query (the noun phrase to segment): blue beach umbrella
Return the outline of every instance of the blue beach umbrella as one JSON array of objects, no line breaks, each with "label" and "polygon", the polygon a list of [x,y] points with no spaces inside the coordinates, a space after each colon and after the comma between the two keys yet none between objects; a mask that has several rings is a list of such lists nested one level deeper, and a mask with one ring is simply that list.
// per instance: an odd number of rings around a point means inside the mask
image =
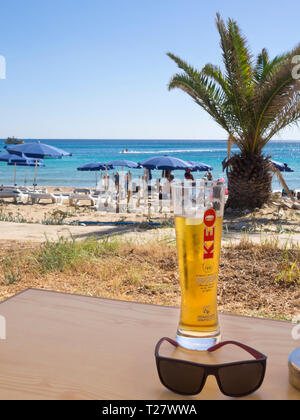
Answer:
[{"label": "blue beach umbrella", "polygon": [[[6,150],[10,153],[16,154],[21,156],[25,155],[25,157],[36,159],[51,158],[61,158],[65,156],[72,156],[71,154],[61,149],[59,149],[50,145],[37,142],[34,143],[25,143],[25,144],[9,146]],[[35,172],[34,181],[34,186],[36,186],[38,161],[36,160]]]},{"label": "blue beach umbrella", "polygon": [[282,163],[275,161],[271,160],[271,162],[274,166],[277,169],[282,172],[293,172],[295,171],[291,169],[286,163]]},{"label": "blue beach umbrella", "polygon": [[76,169],[79,171],[94,171],[96,175],[96,188],[97,186],[98,181],[97,172],[99,171],[112,169],[112,166],[110,165],[98,162],[93,162],[86,164]]},{"label": "blue beach umbrella", "polygon": [[72,154],[65,151],[61,149],[45,144],[38,142],[33,143],[25,143],[25,144],[9,146],[6,150],[10,153],[20,155],[26,155],[26,157],[37,159],[50,158],[61,158],[65,156],[72,156]]},{"label": "blue beach umbrella", "polygon": [[[38,161],[34,159],[23,157],[15,155],[11,155],[10,154],[11,158],[8,162],[9,167],[10,166],[14,166],[15,169],[14,174],[14,185],[18,185],[16,183],[16,167],[19,166],[25,167],[24,174],[24,183],[26,186],[26,167],[36,167],[34,168],[40,167],[44,167],[45,165],[40,161]],[[36,180],[36,174],[35,177],[34,184],[35,186]]]},{"label": "blue beach umbrella", "polygon": [[28,158],[27,159],[21,158],[19,156],[19,159],[13,158],[8,162],[8,165],[11,166],[15,165],[20,166],[34,167],[37,163],[38,168],[39,167],[45,167],[45,165],[39,160],[37,161],[36,159]]},{"label": "blue beach umbrella", "polygon": [[9,153],[3,153],[1,154],[0,155],[0,161],[3,162],[9,162],[12,158],[19,159],[20,159],[20,156],[11,154]]},{"label": "blue beach umbrella", "polygon": [[8,153],[2,153],[4,154],[0,154],[0,161],[2,162],[6,162],[11,166],[15,166],[14,179],[14,185],[16,185],[16,166],[35,166],[35,161],[34,159],[26,158],[27,157]]},{"label": "blue beach umbrella", "polygon": [[177,158],[169,156],[159,156],[157,157],[153,157],[146,160],[140,163],[141,166],[147,169],[154,170],[154,169],[163,170],[182,170],[191,169],[192,165],[187,162]]},{"label": "blue beach umbrella", "polygon": [[116,167],[126,167],[130,168],[135,169],[140,167],[138,163],[132,161],[126,160],[116,160],[105,163],[107,166]]},{"label": "blue beach umbrella", "polygon": [[111,166],[103,163],[97,162],[93,162],[84,165],[76,169],[79,171],[98,171],[107,169],[111,169],[113,167]]},{"label": "blue beach umbrella", "polygon": [[203,172],[212,171],[213,169],[214,168],[210,166],[201,162],[187,161],[188,164],[192,165],[192,172],[199,171],[199,172]]}]

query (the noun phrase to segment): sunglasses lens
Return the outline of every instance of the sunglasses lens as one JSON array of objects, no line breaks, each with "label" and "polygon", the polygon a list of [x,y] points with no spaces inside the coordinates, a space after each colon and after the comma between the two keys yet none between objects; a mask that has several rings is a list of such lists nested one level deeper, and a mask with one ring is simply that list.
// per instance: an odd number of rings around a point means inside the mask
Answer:
[{"label": "sunglasses lens", "polygon": [[163,360],[159,360],[158,364],[158,368],[160,376],[162,382],[166,387],[174,392],[187,395],[195,395],[200,392],[205,373],[204,368],[175,361]]},{"label": "sunglasses lens", "polygon": [[238,395],[245,395],[249,393],[254,392],[258,387],[263,377],[264,372],[264,368],[262,363],[249,363],[245,364],[242,364],[220,368],[218,372],[223,391],[227,394],[235,396]]}]

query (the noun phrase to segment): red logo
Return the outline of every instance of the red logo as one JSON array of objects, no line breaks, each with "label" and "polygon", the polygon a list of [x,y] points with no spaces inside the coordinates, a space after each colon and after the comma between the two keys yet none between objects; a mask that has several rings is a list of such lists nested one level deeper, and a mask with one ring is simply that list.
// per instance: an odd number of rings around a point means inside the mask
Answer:
[{"label": "red logo", "polygon": [[[204,260],[211,259],[215,258],[214,257],[215,234],[215,227],[214,227],[216,220],[216,212],[212,209],[210,209],[205,212],[204,217],[204,222],[205,226],[204,233]],[[208,243],[212,243],[209,247]]]}]

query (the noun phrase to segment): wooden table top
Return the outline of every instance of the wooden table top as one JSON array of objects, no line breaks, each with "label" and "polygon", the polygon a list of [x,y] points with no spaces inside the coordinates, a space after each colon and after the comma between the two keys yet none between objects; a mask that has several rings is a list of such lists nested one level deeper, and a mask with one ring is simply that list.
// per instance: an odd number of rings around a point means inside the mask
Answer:
[{"label": "wooden table top", "polygon": [[[179,308],[165,307],[111,300],[46,291],[29,289],[0,304],[0,315],[6,317],[6,340],[0,340],[0,399],[72,399],[171,400],[181,399],[181,397],[168,391],[161,385],[156,372],[154,349],[156,342],[163,336],[175,337],[179,314]],[[288,357],[291,351],[300,345],[291,336],[292,324],[287,322],[264,320],[221,314],[220,319],[224,339],[238,340],[255,348],[268,356],[267,374],[261,389],[245,399],[279,399],[300,400],[300,393],[289,385],[288,376]],[[206,363],[222,362],[249,359],[248,354],[233,346],[222,349],[212,355],[172,349],[167,345],[162,350],[166,354]],[[219,390],[214,377],[209,377],[205,387],[201,394],[189,399],[227,399]]]}]

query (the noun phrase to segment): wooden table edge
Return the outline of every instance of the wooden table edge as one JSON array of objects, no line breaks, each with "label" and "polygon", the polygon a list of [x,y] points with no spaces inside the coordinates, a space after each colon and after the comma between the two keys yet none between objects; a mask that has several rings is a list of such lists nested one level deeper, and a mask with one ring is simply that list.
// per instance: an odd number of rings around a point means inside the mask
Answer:
[{"label": "wooden table edge", "polygon": [[[101,297],[97,296],[91,296],[82,294],[78,294],[69,292],[65,292],[53,290],[34,288],[27,288],[9,297],[2,301],[0,301],[0,305],[4,304],[13,299],[29,291],[45,292],[55,294],[67,295],[76,297],[91,298],[104,301],[111,302],[117,302],[129,304],[143,305],[155,307],[164,308],[179,309],[179,306],[174,306],[158,305],[150,303],[145,302],[129,301],[121,299],[117,299]],[[236,314],[220,311],[219,310],[219,314],[228,317],[251,319],[255,320],[273,322],[279,324],[279,323],[284,324],[289,324],[292,322],[288,320],[280,320],[269,318],[257,317],[248,315],[244,315]]]}]

